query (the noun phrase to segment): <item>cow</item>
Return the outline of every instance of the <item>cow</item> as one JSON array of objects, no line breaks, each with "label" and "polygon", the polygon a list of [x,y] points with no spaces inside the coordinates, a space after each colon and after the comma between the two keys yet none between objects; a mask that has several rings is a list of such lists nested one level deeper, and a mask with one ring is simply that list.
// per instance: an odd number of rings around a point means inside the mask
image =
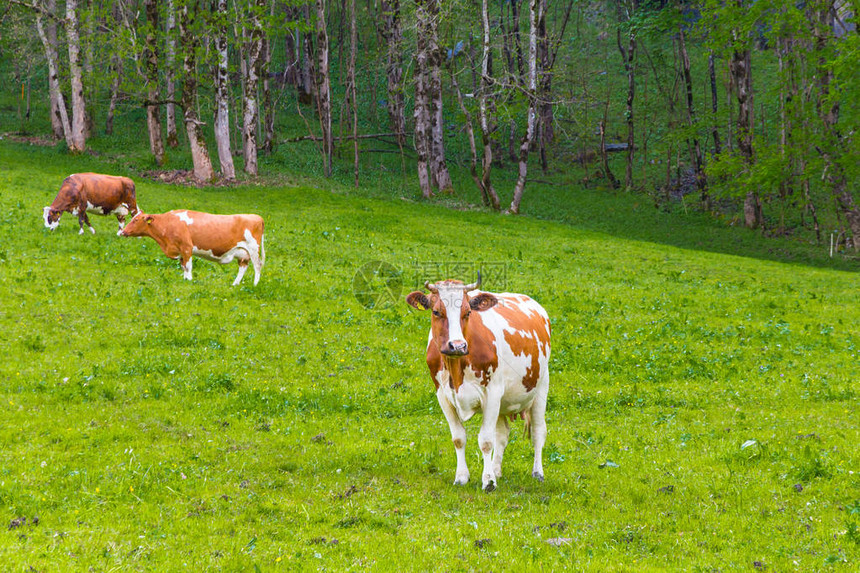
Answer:
[{"label": "cow", "polygon": [[174,210],[163,214],[137,213],[120,232],[121,237],[150,237],[156,241],[166,256],[175,259],[180,259],[185,279],[192,280],[192,255],[225,265],[236,258],[240,269],[232,285],[239,285],[250,262],[254,269],[254,286],[258,283],[265,260],[264,241],[264,221],[259,215],[250,214],[219,215],[187,210]]},{"label": "cow", "polygon": [[546,439],[545,413],[549,386],[550,324],[546,311],[534,300],[522,294],[502,293],[496,294],[480,291],[481,278],[479,272],[477,283],[466,285],[456,279],[424,284],[430,296],[421,291],[411,292],[406,298],[406,303],[419,310],[432,310],[431,325],[425,358],[436,390],[436,397],[449,425],[457,460],[454,485],[465,485],[470,476],[466,461],[466,433],[463,423],[480,411],[484,413],[477,441],[483,457],[482,489],[487,492],[493,491],[501,474],[502,461],[510,430],[508,418],[522,417],[534,448],[533,477],[543,482],[542,450]]},{"label": "cow", "polygon": [[134,182],[127,177],[90,173],[71,174],[64,180],[56,197],[51,205],[44,207],[43,213],[44,225],[52,231],[59,225],[59,220],[63,212],[69,212],[79,218],[80,234],[84,233],[85,224],[94,235],[95,231],[87,216],[87,212],[103,215],[115,214],[120,225],[118,230],[122,230],[127,215],[134,216],[138,211]]}]

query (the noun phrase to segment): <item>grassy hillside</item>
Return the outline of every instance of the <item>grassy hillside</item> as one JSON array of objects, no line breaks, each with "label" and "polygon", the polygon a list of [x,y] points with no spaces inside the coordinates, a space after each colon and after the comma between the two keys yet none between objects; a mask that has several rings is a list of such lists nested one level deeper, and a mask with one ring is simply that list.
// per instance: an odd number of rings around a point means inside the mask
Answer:
[{"label": "grassy hillside", "polygon": [[[680,248],[652,236],[667,231],[605,229],[455,210],[409,201],[383,201],[305,185],[199,189],[161,185],[137,178],[139,203],[152,213],[181,207],[220,212],[259,212],[266,220],[267,263],[259,286],[229,287],[237,268],[196,261],[193,282],[183,281],[177,262],[165,258],[153,241],[116,238],[116,220],[92,216],[97,235],[78,236],[76,223],[67,214],[53,234],[42,226],[40,208],[51,201],[63,177],[74,171],[122,169],[114,162],[2,142],[0,149],[0,400],[0,519],[0,562],[9,570],[187,570],[403,569],[548,570],[855,570],[860,562],[860,431],[857,423],[860,317],[857,273]],[[427,277],[422,270],[434,263],[504,264],[486,288],[528,293],[544,305],[554,322],[545,484],[530,478],[531,450],[515,424],[498,490],[486,496],[475,479],[464,487],[453,487],[455,460],[448,429],[433,394],[423,357],[429,318],[399,302],[391,308],[364,309],[352,294],[356,270],[378,259],[403,271],[403,294]],[[471,473],[480,467],[474,420],[468,424]]]}]

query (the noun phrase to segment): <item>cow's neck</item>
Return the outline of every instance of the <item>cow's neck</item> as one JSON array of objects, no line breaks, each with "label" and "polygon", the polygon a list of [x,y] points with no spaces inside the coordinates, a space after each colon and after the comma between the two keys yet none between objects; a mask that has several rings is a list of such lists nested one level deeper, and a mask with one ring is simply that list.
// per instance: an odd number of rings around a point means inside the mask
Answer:
[{"label": "cow's neck", "polygon": [[167,247],[168,243],[164,231],[157,226],[157,221],[153,221],[153,223],[149,225],[149,235],[162,249],[167,255]]},{"label": "cow's neck", "polygon": [[463,383],[464,375],[464,371],[466,364],[466,357],[454,358],[447,357],[443,355],[444,368],[449,372],[450,378],[450,384],[456,392]]}]

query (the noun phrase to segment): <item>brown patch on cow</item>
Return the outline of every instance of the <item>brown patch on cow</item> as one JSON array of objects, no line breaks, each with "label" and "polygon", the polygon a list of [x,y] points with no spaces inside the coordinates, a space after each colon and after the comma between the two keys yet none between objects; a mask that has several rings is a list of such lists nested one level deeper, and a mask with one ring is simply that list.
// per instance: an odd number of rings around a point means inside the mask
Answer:
[{"label": "brown patch on cow", "polygon": [[514,354],[519,356],[524,354],[530,358],[531,363],[523,375],[522,383],[527,390],[532,391],[536,386],[541,374],[539,356],[541,350],[546,355],[550,341],[550,326],[547,320],[540,314],[525,314],[517,308],[500,304],[495,307],[496,311],[502,316],[515,331],[504,333],[505,339]]}]

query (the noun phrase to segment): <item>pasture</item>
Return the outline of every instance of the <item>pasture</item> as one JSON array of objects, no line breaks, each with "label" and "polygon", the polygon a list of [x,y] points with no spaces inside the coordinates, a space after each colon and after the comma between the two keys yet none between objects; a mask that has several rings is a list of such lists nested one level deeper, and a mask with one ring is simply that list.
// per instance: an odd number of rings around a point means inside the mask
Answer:
[{"label": "pasture", "polygon": [[[66,213],[54,233],[44,228],[40,215],[67,174],[90,169],[120,174],[122,167],[3,142],[0,151],[0,559],[6,571],[404,570],[767,571],[857,570],[860,565],[860,432],[857,414],[860,373],[860,280],[857,273],[677,248],[534,219],[452,210],[422,203],[359,197],[309,185],[196,189],[157,184],[135,176],[139,205],[149,213],[184,207],[218,213],[255,212],[265,218],[267,262],[259,286],[230,287],[237,268],[195,260],[193,282],[184,281],[178,262],[165,258],[153,241],[117,238],[115,219],[90,216],[97,234],[78,236],[76,221]],[[480,262],[502,271],[485,278],[485,289],[527,293],[545,306],[552,320],[553,337],[544,484],[531,479],[532,451],[516,421],[498,489],[489,495],[481,491],[476,419],[467,423],[471,483],[454,487],[455,453],[424,362],[429,316],[409,309],[401,299],[424,279],[461,278],[422,276],[436,262],[474,270]],[[377,260],[402,270],[404,286],[396,305],[365,309],[353,295],[356,271]]]}]

